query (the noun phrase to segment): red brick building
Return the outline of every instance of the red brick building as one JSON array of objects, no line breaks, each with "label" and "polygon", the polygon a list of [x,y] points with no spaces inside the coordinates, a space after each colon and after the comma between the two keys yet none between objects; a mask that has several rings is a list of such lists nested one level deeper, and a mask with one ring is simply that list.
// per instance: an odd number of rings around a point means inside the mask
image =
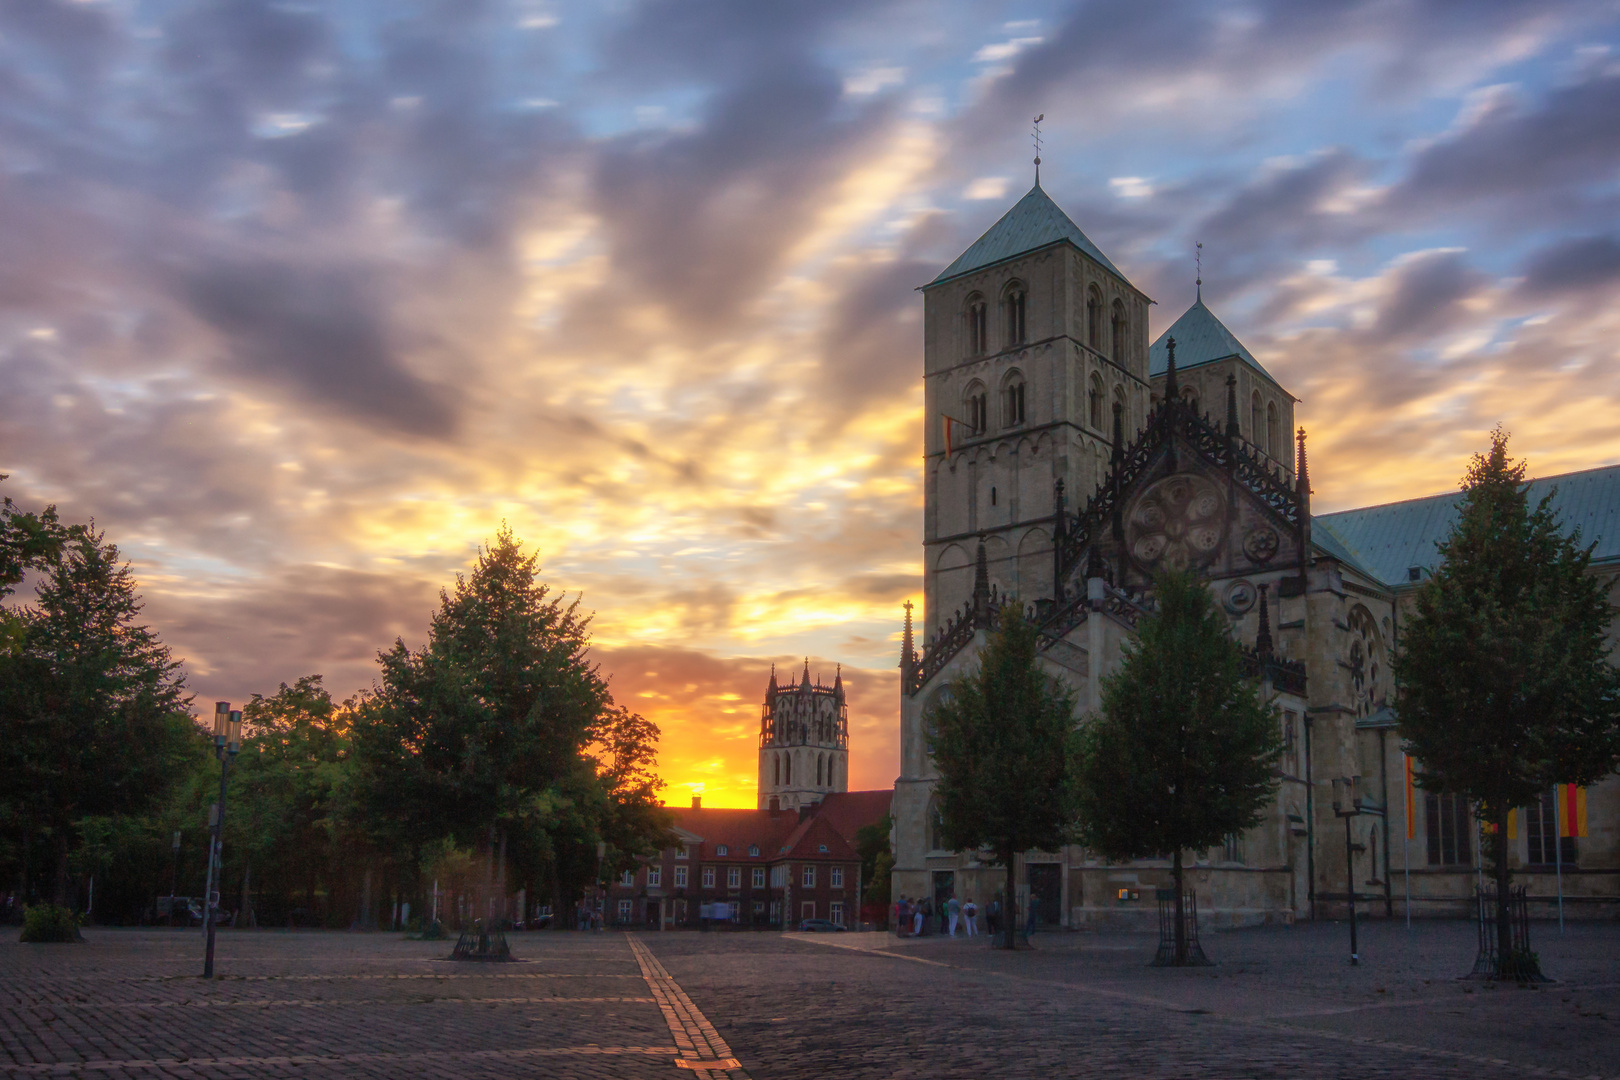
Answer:
[{"label": "red brick building", "polygon": [[855,927],[864,883],[854,837],[861,827],[881,821],[888,814],[892,791],[832,792],[798,810],[703,809],[695,798],[693,807],[676,811],[676,830],[681,842],[609,882],[606,916],[609,925],[672,929],[709,927],[790,929],[809,917]]}]

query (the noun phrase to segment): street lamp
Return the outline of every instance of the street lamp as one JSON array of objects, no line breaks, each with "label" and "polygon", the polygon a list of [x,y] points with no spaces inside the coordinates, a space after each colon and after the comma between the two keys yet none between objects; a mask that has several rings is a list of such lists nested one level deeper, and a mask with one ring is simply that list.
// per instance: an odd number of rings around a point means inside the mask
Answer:
[{"label": "street lamp", "polygon": [[231,759],[240,751],[242,711],[231,709],[229,701],[216,702],[213,735],[216,754],[221,764],[219,799],[214,808],[205,900],[206,953],[203,978],[212,978],[214,973],[216,914],[218,906],[218,884],[222,869],[222,840],[229,766]]},{"label": "street lamp", "polygon": [[1354,817],[1363,814],[1381,814],[1382,810],[1364,804],[1359,790],[1360,776],[1336,778],[1332,780],[1332,802],[1334,813],[1345,822],[1347,882],[1351,941],[1351,966],[1359,966],[1353,858],[1354,850],[1351,822]]}]

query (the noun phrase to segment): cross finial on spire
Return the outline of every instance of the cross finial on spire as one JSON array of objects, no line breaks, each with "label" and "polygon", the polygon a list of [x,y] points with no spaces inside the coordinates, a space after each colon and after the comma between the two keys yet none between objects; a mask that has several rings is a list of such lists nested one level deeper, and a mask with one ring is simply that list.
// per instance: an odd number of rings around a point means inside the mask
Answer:
[{"label": "cross finial on spire", "polygon": [[1035,151],[1034,163],[1035,167],[1035,183],[1038,188],[1040,182],[1039,173],[1041,162],[1042,139],[1039,125],[1044,121],[1044,112],[1033,119],[1033,131],[1032,140]]},{"label": "cross finial on spire", "polygon": [[1196,275],[1195,283],[1197,290],[1197,300],[1201,303],[1201,254],[1203,245],[1201,241],[1196,241],[1195,257]]}]

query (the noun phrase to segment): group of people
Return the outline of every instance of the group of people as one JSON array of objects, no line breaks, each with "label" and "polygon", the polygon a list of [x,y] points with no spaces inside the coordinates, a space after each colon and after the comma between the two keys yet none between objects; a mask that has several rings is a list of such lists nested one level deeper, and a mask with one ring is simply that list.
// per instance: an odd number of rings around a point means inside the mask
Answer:
[{"label": "group of people", "polygon": [[[953,893],[937,904],[933,898],[925,897],[912,899],[902,896],[894,903],[892,923],[899,936],[925,936],[934,932],[954,938],[960,927],[970,939],[980,932],[979,918],[981,909],[970,896],[965,903],[959,901]],[[999,930],[1001,918],[1001,901],[999,893],[984,911],[985,929],[993,935]]]}]

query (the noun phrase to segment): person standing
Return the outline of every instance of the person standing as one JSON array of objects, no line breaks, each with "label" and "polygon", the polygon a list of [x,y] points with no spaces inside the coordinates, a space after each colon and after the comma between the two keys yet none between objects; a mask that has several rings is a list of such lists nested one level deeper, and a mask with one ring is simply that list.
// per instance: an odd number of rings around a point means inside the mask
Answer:
[{"label": "person standing", "polygon": [[966,930],[966,936],[970,938],[976,935],[976,925],[977,908],[973,899],[969,897],[962,909],[962,914]]},{"label": "person standing", "polygon": [[961,911],[961,905],[953,893],[948,899],[946,903],[949,936],[954,939],[956,934]]},{"label": "person standing", "polygon": [[919,937],[923,935],[926,916],[926,900],[921,900],[914,905],[913,928],[913,937]]}]

